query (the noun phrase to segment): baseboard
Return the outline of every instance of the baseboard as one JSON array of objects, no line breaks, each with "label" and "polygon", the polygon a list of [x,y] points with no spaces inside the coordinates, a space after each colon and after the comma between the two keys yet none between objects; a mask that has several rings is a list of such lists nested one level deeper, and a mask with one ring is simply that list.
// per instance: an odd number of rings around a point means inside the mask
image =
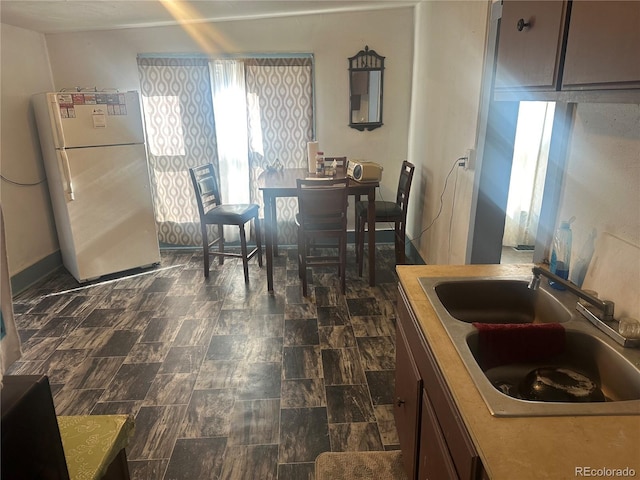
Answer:
[{"label": "baseboard", "polygon": [[14,296],[22,292],[34,284],[63,266],[61,252],[58,250],[32,265],[11,277],[11,282],[12,294]]}]

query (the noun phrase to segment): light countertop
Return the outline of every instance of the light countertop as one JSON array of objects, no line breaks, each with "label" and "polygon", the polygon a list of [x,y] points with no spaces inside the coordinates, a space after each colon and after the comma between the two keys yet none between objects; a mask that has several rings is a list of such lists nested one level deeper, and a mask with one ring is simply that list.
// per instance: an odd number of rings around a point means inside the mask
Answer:
[{"label": "light countertop", "polygon": [[423,266],[397,266],[399,278],[425,336],[431,347],[489,476],[493,480],[532,479],[573,479],[583,477],[608,478],[626,478],[617,469],[633,469],[636,478],[640,478],[640,416],[600,416],[520,417],[500,418],[492,416],[418,281],[420,277],[527,275],[531,273],[531,265],[427,265]]}]

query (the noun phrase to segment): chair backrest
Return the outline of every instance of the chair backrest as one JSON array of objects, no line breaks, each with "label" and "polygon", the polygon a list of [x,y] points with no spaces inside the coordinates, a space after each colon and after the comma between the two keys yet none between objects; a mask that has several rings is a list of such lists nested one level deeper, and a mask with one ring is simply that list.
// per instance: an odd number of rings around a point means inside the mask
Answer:
[{"label": "chair backrest", "polygon": [[220,196],[217,178],[217,173],[213,164],[207,164],[189,169],[191,178],[195,194],[199,212],[201,216],[216,206],[223,204]]},{"label": "chair backrest", "polygon": [[403,161],[399,179],[398,190],[397,188],[396,204],[402,209],[403,215],[406,219],[410,189],[415,168],[413,164],[407,161]]},{"label": "chair backrest", "polygon": [[298,219],[303,230],[322,232],[337,232],[346,231],[348,198],[347,193],[347,179],[297,179],[298,203],[299,212]]}]

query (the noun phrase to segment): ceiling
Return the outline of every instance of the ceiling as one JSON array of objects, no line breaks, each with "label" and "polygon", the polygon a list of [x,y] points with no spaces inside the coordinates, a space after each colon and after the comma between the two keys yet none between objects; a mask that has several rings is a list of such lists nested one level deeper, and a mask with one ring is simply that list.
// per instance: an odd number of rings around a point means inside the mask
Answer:
[{"label": "ceiling", "polygon": [[[47,0],[43,1],[21,0],[0,0],[0,22],[42,33],[57,33],[171,25],[207,21],[225,21],[242,19],[367,10],[415,5],[419,0],[394,0],[380,1],[358,0],[282,0],[278,1],[248,0],[225,1],[219,0]],[[182,18],[181,22],[176,21],[176,17]]]}]

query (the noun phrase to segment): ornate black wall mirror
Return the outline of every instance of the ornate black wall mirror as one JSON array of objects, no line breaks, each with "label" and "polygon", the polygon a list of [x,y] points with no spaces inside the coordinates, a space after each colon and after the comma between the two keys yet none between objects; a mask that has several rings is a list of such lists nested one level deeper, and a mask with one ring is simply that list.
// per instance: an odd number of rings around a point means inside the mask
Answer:
[{"label": "ornate black wall mirror", "polygon": [[349,111],[349,126],[360,131],[366,130],[370,131],[383,125],[382,121],[383,103],[383,89],[384,57],[379,55],[374,51],[365,46],[365,48],[349,59],[350,106]]}]

